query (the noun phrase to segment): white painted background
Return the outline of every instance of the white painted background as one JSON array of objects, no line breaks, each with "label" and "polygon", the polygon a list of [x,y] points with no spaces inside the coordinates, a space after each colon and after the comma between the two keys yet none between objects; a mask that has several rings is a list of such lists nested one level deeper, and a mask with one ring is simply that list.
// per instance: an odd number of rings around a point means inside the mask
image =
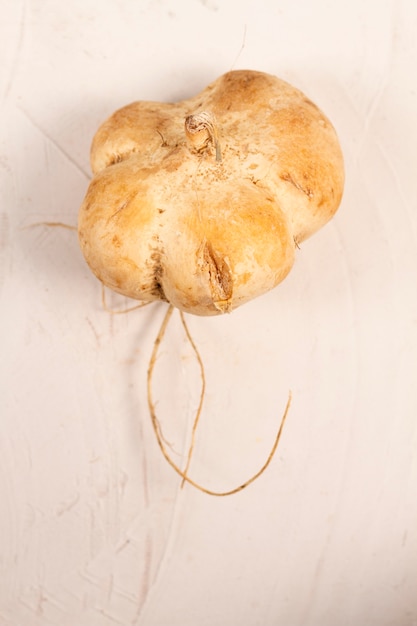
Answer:
[{"label": "white painted background", "polygon": [[[171,0],[2,0],[0,27],[1,360],[0,399],[0,625],[5,626],[413,626],[417,625],[417,122],[417,5],[414,0]],[[205,360],[208,390],[192,472],[213,489],[230,489],[258,469],[267,454],[290,389],[294,400],[277,456],[261,479],[236,496],[218,499],[184,488],[161,455],[152,433],[146,401],[146,370],[153,342],[165,310],[163,304],[115,317],[102,310],[100,288],[83,261],[74,232],[41,226],[26,228],[40,221],[74,223],[89,180],[89,145],[96,128],[114,109],[136,99],[174,100],[189,96],[232,67],[265,70],[292,82],[323,108],[338,130],[345,154],[347,179],[344,200],[335,220],[300,248],[293,271],[279,288],[222,319],[189,318],[190,328]],[[180,454],[199,397],[198,372],[176,316],[158,363],[154,389],[165,434]],[[127,306],[123,299],[111,298],[112,307]]]}]

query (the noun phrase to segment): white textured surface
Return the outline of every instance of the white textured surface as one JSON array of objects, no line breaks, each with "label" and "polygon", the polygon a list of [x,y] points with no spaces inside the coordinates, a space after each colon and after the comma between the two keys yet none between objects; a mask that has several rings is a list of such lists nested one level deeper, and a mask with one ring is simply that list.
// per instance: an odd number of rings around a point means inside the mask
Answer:
[{"label": "white textured surface", "polygon": [[[2,2],[0,44],[1,341],[0,442],[0,626],[278,626],[412,626],[417,624],[417,213],[416,190],[417,156],[416,1],[362,0],[348,2],[276,0],[160,0],[19,0]],[[234,497],[215,499],[180,484],[158,450],[149,422],[145,382],[147,363],[164,308],[161,304],[123,316],[111,316],[101,309],[99,285],[83,263],[73,231],[27,225],[43,221],[74,223],[89,178],[88,145],[99,123],[114,109],[135,99],[175,100],[193,94],[231,67],[266,70],[292,82],[323,108],[336,126],[345,152],[347,180],[343,205],[333,222],[301,247],[294,270],[279,288],[225,318],[189,320],[206,365],[208,392],[193,469],[194,475],[214,488],[228,489],[257,470],[266,456],[290,387],[295,396],[280,448],[272,465],[258,482]],[[181,450],[199,396],[198,373],[176,317],[160,362],[154,386],[165,434]]]}]

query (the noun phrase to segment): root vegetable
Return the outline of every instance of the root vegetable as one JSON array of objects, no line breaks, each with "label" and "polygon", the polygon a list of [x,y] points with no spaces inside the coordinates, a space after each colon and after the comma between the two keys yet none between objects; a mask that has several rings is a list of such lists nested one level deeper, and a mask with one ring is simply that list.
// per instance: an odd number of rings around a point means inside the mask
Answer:
[{"label": "root vegetable", "polygon": [[[178,103],[135,102],[115,112],[99,129],[94,138],[91,151],[91,162],[94,175],[79,213],[78,231],[81,248],[89,266],[104,286],[144,304],[159,300],[168,302],[169,306],[155,343],[148,370],[148,402],[154,431],[163,455],[182,480],[211,495],[230,495],[243,489],[261,475],[269,464],[278,445],[291,400],[290,395],[269,456],[259,471],[235,489],[220,492],[208,489],[189,477],[188,473],[204,396],[205,380],[203,362],[189,333],[183,314],[216,315],[228,312],[273,288],[286,277],[292,266],[297,245],[324,225],[336,212],[342,196],[344,180],[343,158],[334,128],[322,112],[300,91],[274,76],[254,71],[232,71],[219,78],[198,95]],[[163,440],[152,397],[152,379],[156,357],[174,306],[180,309],[181,320],[200,367],[202,387],[185,468],[181,469],[170,457]]]},{"label": "root vegetable", "polygon": [[228,312],[271,289],[284,279],[292,267],[296,246],[319,229],[333,216],[341,200],[344,176],[342,155],[335,131],[323,113],[298,90],[274,76],[254,71],[232,71],[220,77],[198,95],[178,103],[136,102],[116,111],[98,130],[92,145],[91,160],[94,175],[79,213],[79,240],[86,262],[104,285],[124,295],[142,301],[164,300],[183,311],[199,315],[214,315]]}]

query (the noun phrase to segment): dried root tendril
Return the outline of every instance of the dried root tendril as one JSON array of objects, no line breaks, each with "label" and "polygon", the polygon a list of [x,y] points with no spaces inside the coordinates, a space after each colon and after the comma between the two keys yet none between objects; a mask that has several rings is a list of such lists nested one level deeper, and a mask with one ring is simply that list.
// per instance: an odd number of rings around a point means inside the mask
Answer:
[{"label": "dried root tendril", "polygon": [[180,316],[182,324],[188,340],[193,350],[199,366],[202,386],[201,387],[200,399],[195,418],[193,423],[191,435],[191,440],[186,463],[183,480],[180,487],[183,487],[186,480],[186,476],[191,462],[191,458],[194,450],[196,432],[204,401],[206,384],[204,367],[202,359],[191,335],[185,319],[184,313],[180,310]]},{"label": "dried root tendril", "polygon": [[152,302],[148,301],[139,303],[135,305],[123,309],[117,310],[112,309],[108,306],[106,296],[106,289],[104,284],[102,282],[102,306],[104,310],[112,315],[125,314],[144,307],[152,303]]},{"label": "dried root tendril", "polygon": [[64,228],[69,230],[76,231],[78,230],[76,226],[74,226],[61,222],[50,222],[46,221],[44,222],[40,222],[32,223],[24,228],[26,229],[33,228],[41,226],[54,227]]},{"label": "dried root tendril", "polygon": [[161,428],[156,413],[152,390],[152,380],[159,349],[165,335],[166,330],[174,309],[173,305],[169,305],[154,343],[153,349],[148,368],[147,379],[148,403],[153,427],[158,444],[164,457],[169,464],[182,479],[182,486],[186,482],[201,491],[209,495],[218,496],[226,496],[234,494],[241,491],[260,477],[270,464],[278,446],[291,402],[291,392],[289,395],[282,419],[271,450],[267,459],[259,471],[237,487],[228,491],[220,492],[209,489],[193,480],[188,474],[188,472],[195,443],[196,431],[201,413],[205,391],[205,384],[204,367],[199,353],[191,336],[183,314],[184,313],[180,313],[182,323],[188,339],[192,347],[199,364],[202,382],[202,386],[199,405],[197,410],[192,429],[191,442],[188,453],[185,469],[181,469],[172,459],[166,449],[161,432]]}]

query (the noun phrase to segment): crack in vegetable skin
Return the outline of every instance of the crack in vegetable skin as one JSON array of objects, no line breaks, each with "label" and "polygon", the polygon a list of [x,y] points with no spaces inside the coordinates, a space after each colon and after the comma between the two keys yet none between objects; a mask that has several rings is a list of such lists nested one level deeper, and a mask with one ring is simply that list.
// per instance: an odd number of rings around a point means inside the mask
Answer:
[{"label": "crack in vegetable skin", "polygon": [[217,254],[210,242],[206,242],[204,248],[204,260],[207,265],[210,281],[210,285],[213,297],[214,306],[222,312],[228,312],[231,308],[231,302],[233,291],[233,282],[232,275],[227,263],[226,259]]}]

